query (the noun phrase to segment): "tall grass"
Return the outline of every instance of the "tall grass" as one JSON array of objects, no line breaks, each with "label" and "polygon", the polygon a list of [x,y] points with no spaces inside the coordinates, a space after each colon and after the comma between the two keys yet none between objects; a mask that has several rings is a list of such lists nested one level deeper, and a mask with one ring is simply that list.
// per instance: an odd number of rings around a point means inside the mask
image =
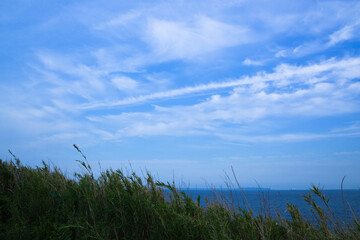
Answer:
[{"label": "tall grass", "polygon": [[[313,223],[303,217],[296,206],[288,204],[287,209],[291,216],[288,220],[279,214],[275,217],[270,214],[260,214],[255,216],[251,210],[232,206],[219,200],[208,202],[205,207],[200,206],[200,198],[194,199],[170,183],[165,183],[155,180],[149,173],[143,179],[134,173],[126,174],[120,170],[104,170],[99,177],[95,177],[83,154],[85,161],[81,162],[85,172],[75,174],[75,179],[66,178],[58,168],[52,168],[45,163],[40,167],[32,168],[21,165],[20,160],[13,156],[14,160],[0,162],[0,239],[360,239],[360,224],[356,217],[349,223],[344,223],[337,219],[328,204],[328,200],[318,188],[313,186],[308,195],[304,196],[304,200],[308,203],[317,221]],[[324,209],[317,204],[314,197],[319,198],[325,205]]]}]

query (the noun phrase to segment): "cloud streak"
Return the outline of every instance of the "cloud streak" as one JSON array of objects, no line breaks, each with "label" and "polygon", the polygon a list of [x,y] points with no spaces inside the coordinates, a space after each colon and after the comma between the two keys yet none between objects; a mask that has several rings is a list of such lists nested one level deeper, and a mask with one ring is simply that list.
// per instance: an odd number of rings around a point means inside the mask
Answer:
[{"label": "cloud streak", "polygon": [[246,27],[234,26],[220,22],[205,16],[198,16],[193,24],[189,25],[182,22],[177,22],[154,19],[150,19],[148,23],[146,41],[152,46],[155,56],[159,56],[168,59],[189,59],[200,56],[204,53],[216,51],[220,49],[250,42],[254,40],[251,33]]},{"label": "cloud streak", "polygon": [[359,33],[360,31],[360,23],[354,23],[356,24],[348,25],[346,26],[337,31],[330,35],[328,43],[325,45],[329,47],[344,41],[349,40],[353,38],[358,37],[359,39],[360,35]]},{"label": "cloud streak", "polygon": [[[327,81],[331,81],[335,78],[350,79],[355,78],[360,76],[360,58],[349,58],[340,60],[332,59],[316,64],[305,66],[295,66],[284,64],[277,66],[272,73],[268,73],[260,72],[253,76],[247,76],[234,80],[204,84],[196,86],[192,86],[144,95],[126,98],[118,101],[93,103],[83,105],[78,108],[83,109],[89,109],[120,106],[139,103],[142,103],[153,100],[158,100],[172,98],[202,92],[207,92],[212,90],[216,90],[236,87],[248,85],[252,85],[254,88],[258,86],[267,86],[262,84],[270,82],[278,86],[284,87],[293,84],[301,82],[306,84],[310,84]],[[356,88],[357,85],[352,85],[352,88]]]},{"label": "cloud streak", "polygon": [[88,116],[87,119],[98,124],[100,129],[97,133],[106,139],[111,140],[132,136],[169,136],[208,135],[217,136],[225,139],[249,142],[294,141],[328,138],[359,136],[358,132],[298,133],[290,133],[274,135],[255,135],[269,126],[282,129],[276,126],[276,121],[269,119],[280,119],[298,117],[307,119],[360,112],[360,102],[358,98],[360,94],[360,87],[356,79],[360,78],[360,58],[348,58],[339,60],[332,59],[315,64],[303,66],[280,65],[271,73],[259,73],[252,77],[244,77],[237,80],[178,89],[112,103],[108,105],[92,105],[96,108],[109,107],[145,102],[151,100],[169,98],[177,96],[185,96],[197,92],[204,92],[217,89],[230,88],[225,95],[213,95],[199,103],[191,105],[176,105],[168,107],[155,106],[154,111],[124,113],[117,115]]},{"label": "cloud streak", "polygon": [[312,41],[306,42],[294,48],[283,49],[279,51],[275,54],[275,57],[287,57],[291,56],[296,57],[307,56],[305,55],[313,54],[318,52],[322,52],[325,50],[335,46],[344,42],[360,38],[360,23],[358,22],[356,23],[347,25],[336,31],[332,33],[328,36],[322,39],[317,39]]}]

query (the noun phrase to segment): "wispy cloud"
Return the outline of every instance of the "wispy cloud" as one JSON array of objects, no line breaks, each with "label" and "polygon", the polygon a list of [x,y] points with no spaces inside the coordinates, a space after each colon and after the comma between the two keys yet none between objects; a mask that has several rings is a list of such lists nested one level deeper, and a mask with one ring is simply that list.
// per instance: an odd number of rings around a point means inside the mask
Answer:
[{"label": "wispy cloud", "polygon": [[224,48],[246,43],[252,40],[251,33],[246,27],[234,26],[203,16],[195,18],[194,22],[190,23],[184,22],[177,22],[155,19],[149,19],[147,30],[147,41],[153,48],[155,55],[168,59],[187,59],[196,57],[205,53],[216,51]]},{"label": "wispy cloud", "polygon": [[242,65],[250,66],[252,65],[257,66],[261,66],[265,64],[265,61],[253,60],[252,60],[248,58],[246,58],[242,63],[244,64]]},{"label": "wispy cloud", "polygon": [[138,10],[139,11],[131,11],[124,14],[120,14],[109,20],[98,25],[94,27],[94,29],[99,30],[107,29],[112,28],[116,28],[124,26],[127,26],[138,19],[142,14],[142,12]]},{"label": "wispy cloud", "polygon": [[[312,84],[320,82],[333,81],[335,77],[346,79],[352,79],[360,76],[360,58],[350,58],[340,60],[332,59],[316,64],[305,66],[295,66],[284,64],[277,66],[272,73],[259,72],[253,76],[247,76],[234,80],[204,84],[196,86],[191,86],[162,92],[152,93],[152,94],[126,98],[118,101],[85,104],[79,108],[87,109],[118,106],[144,102],[152,100],[156,100],[177,97],[195,93],[227,88],[250,85],[253,89],[262,85],[262,88],[257,90],[263,90],[267,85],[262,83],[271,83],[277,86],[285,87],[297,83]],[[355,85],[351,85],[350,88],[355,88]]]},{"label": "wispy cloud", "polygon": [[[41,125],[44,132],[52,133],[47,137],[53,141],[64,139],[75,131],[77,137],[87,137],[81,133],[86,132],[106,140],[116,140],[131,136],[161,136],[211,135],[231,140],[231,136],[236,136],[237,141],[254,142],[307,140],[319,138],[343,136],[350,136],[349,134],[329,133],[324,134],[314,133],[285,134],[264,136],[255,134],[259,131],[259,121],[267,122],[269,118],[280,119],[284,117],[316,117],[331,116],[359,111],[360,104],[356,100],[360,93],[359,83],[355,80],[360,77],[360,58],[331,59],[305,65],[298,65],[280,64],[269,72],[259,72],[251,76],[244,76],[236,79],[202,84],[141,95],[137,95],[142,84],[132,78],[76,64],[76,60],[72,60],[65,57],[55,57],[50,54],[42,54],[40,59],[45,68],[42,73],[55,73],[58,78],[50,79],[51,85],[38,84],[31,87],[45,90],[48,103],[44,103],[41,95],[28,98],[42,102],[43,108],[22,106],[23,117],[14,116],[14,118],[27,120],[39,126],[46,120],[50,126]],[[118,115],[114,114],[91,114],[91,110],[98,110],[151,102],[156,102],[179,97],[185,98],[200,93],[210,97],[203,98],[201,102],[188,105],[156,106],[151,111],[137,112],[124,112]],[[119,100],[113,100],[101,101],[101,99],[110,99],[118,95],[108,96],[111,89],[133,95]],[[92,84],[88,78],[93,73],[101,83],[105,93],[98,92],[96,85]],[[70,80],[63,79],[64,74],[72,76]],[[221,89],[222,95],[212,93]],[[75,96],[86,97],[81,100],[74,98]],[[78,116],[78,121],[72,120],[74,115]],[[235,127],[236,131],[227,132]],[[57,129],[51,126],[62,126]],[[85,98],[87,103],[81,104]]]},{"label": "wispy cloud", "polygon": [[[98,123],[104,131],[102,136],[108,139],[116,139],[126,136],[181,135],[211,135],[230,138],[232,134],[237,139],[243,141],[281,141],[307,140],[320,138],[353,136],[353,133],[312,133],[284,134],[276,136],[251,136],[261,129],[255,127],[260,120],[266,122],[270,118],[280,119],[288,117],[303,117],[308,118],[340,115],[346,113],[360,112],[360,103],[357,99],[360,94],[360,89],[354,88],[357,82],[352,80],[360,77],[360,58],[350,58],[340,60],[332,59],[316,64],[301,66],[281,65],[275,68],[273,73],[260,73],[252,77],[244,77],[238,80],[185,88],[127,99],[109,104],[90,106],[97,108],[130,104],[152,100],[166,98],[222,88],[229,88],[227,95],[213,95],[202,102],[193,105],[185,106],[180,105],[168,107],[155,106],[151,112],[135,112],[116,115],[91,116],[87,117],[90,121]],[[248,129],[252,129],[252,134],[249,135]],[[234,126],[239,132],[234,131]],[[231,134],[226,133],[230,129]]]},{"label": "wispy cloud", "polygon": [[344,133],[333,133],[329,132],[327,133],[320,134],[308,133],[300,133],[272,135],[257,135],[253,136],[249,135],[244,135],[224,134],[220,134],[219,137],[232,141],[241,142],[248,142],[252,143],[265,142],[292,142],[305,141],[321,139],[335,138],[348,137],[358,137],[360,136],[360,132]]},{"label": "wispy cloud", "polygon": [[133,92],[137,90],[139,85],[139,83],[135,80],[128,77],[122,76],[115,76],[117,77],[113,77],[111,80],[115,87],[122,91],[129,91]]},{"label": "wispy cloud", "polygon": [[275,57],[293,57],[291,56],[299,57],[314,53],[321,52],[336,45],[352,39],[360,39],[360,23],[353,24],[347,25],[336,31],[327,36],[320,38],[316,38],[316,40],[309,41],[302,44],[293,48],[282,49],[282,50],[276,52]]},{"label": "wispy cloud", "polygon": [[328,43],[325,45],[329,46],[332,46],[338,43],[351,39],[355,37],[360,37],[360,23],[355,23],[357,24],[348,25],[344,27],[330,35]]}]

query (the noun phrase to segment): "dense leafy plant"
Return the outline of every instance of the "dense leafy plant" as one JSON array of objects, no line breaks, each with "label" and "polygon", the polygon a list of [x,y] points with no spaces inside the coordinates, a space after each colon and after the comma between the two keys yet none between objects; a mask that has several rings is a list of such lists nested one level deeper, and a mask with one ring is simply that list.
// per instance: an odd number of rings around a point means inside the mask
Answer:
[{"label": "dense leafy plant", "polygon": [[[254,215],[251,210],[247,210],[218,201],[211,201],[204,207],[200,206],[200,198],[194,200],[184,192],[179,190],[172,183],[164,183],[157,181],[148,173],[144,179],[133,173],[126,175],[120,170],[107,170],[101,173],[100,177],[95,178],[90,166],[83,155],[85,161],[80,162],[86,171],[82,174],[76,173],[74,179],[66,178],[57,167],[52,169],[44,161],[42,167],[30,168],[21,165],[19,159],[13,156],[15,161],[0,161],[0,239],[360,239],[360,226],[355,216],[352,224],[344,224],[337,220],[330,208],[327,200],[319,188],[313,186],[308,195],[303,197],[310,206],[317,222],[313,223],[303,217],[295,205],[288,204],[287,209],[291,217],[284,220],[280,215],[276,217],[266,214]],[[317,197],[325,203],[327,212],[317,204],[313,197]]]}]

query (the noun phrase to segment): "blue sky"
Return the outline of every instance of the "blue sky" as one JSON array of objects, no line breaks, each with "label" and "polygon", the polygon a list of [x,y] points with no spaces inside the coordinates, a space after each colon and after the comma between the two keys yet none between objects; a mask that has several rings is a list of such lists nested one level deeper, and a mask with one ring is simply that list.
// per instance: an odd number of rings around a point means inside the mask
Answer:
[{"label": "blue sky", "polygon": [[81,157],[71,145],[76,143],[87,156],[94,169],[118,168],[127,169],[131,168],[139,173],[149,170],[162,181],[172,180],[190,187],[224,186],[225,173],[230,173],[233,167],[242,186],[262,186],[276,189],[307,188],[312,184],[319,184],[326,188],[339,188],[342,177],[346,175],[345,188],[360,188],[360,1],[251,1],[241,0],[179,1],[15,1],[2,0],[0,4],[0,159],[11,159],[8,148],[28,166],[40,165],[42,160],[54,164],[70,175],[80,168],[75,161]]}]

